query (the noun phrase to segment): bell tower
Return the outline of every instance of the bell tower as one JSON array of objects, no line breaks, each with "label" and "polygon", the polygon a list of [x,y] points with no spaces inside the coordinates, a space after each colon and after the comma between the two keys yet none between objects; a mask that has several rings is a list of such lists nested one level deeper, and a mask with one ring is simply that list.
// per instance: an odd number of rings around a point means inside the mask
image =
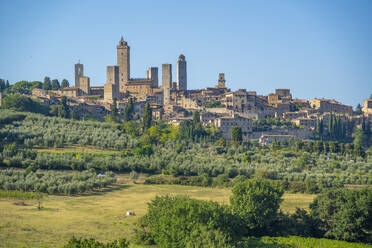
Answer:
[{"label": "bell tower", "polygon": [[120,41],[118,45],[117,46],[117,64],[119,68],[119,88],[120,92],[125,92],[127,83],[130,78],[130,48],[127,43],[122,36]]},{"label": "bell tower", "polygon": [[84,76],[84,69],[83,64],[80,64],[80,60],[76,65],[75,63],[75,87],[80,87],[80,77]]}]

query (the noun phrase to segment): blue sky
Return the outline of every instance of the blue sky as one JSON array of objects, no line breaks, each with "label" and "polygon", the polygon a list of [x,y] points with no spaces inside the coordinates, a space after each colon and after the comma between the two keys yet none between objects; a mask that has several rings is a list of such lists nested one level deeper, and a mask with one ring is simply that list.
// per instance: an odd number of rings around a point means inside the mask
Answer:
[{"label": "blue sky", "polygon": [[74,79],[73,68],[79,59],[84,64],[85,74],[90,77],[92,85],[103,85],[106,77],[106,66],[116,64],[116,46],[122,34],[131,47],[131,77],[145,77],[146,67],[155,66],[161,68],[161,63],[173,63],[173,76],[175,82],[177,56],[182,53],[186,56],[188,71],[188,89],[210,87],[216,84],[219,71],[225,73],[228,87],[232,89],[246,88],[261,94],[271,93],[277,88],[290,88],[294,97],[310,99],[316,97],[332,98],[353,106],[357,105],[372,94],[372,0],[320,0],[302,1],[298,0],[194,1],[132,1],[90,0],[40,1],[2,0],[0,4],[0,78],[8,79],[12,83],[22,80],[43,80],[44,76],[60,79],[67,78],[72,84]]}]

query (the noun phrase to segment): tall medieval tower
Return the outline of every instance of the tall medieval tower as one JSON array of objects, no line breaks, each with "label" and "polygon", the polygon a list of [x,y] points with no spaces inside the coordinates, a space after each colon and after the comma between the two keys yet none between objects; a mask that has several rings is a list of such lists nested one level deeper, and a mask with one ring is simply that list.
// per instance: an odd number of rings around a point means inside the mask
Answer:
[{"label": "tall medieval tower", "polygon": [[186,62],[185,57],[182,53],[181,55],[179,55],[177,63],[177,86],[178,90],[187,90],[187,77]]},{"label": "tall medieval tower", "polygon": [[170,64],[162,64],[162,79],[163,97],[163,104],[165,105],[169,105],[171,100],[170,97],[170,90],[172,86],[172,65]]},{"label": "tall medieval tower", "polygon": [[84,69],[83,64],[80,64],[80,62],[76,64],[75,65],[75,87],[80,87],[80,77],[84,76]]},{"label": "tall medieval tower", "polygon": [[125,41],[122,36],[118,46],[117,47],[117,64],[119,68],[119,86],[120,92],[125,92],[127,83],[130,78],[130,47],[128,46],[126,41]]}]

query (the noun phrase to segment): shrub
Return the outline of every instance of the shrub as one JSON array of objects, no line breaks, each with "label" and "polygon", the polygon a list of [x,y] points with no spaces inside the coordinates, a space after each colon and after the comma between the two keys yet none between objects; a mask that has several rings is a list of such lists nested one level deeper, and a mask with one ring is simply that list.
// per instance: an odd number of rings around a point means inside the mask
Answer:
[{"label": "shrub", "polygon": [[266,234],[271,231],[271,227],[277,219],[277,214],[282,200],[283,190],[277,182],[258,179],[260,180],[248,180],[241,183],[235,184],[232,190],[232,195],[230,199],[231,206],[235,214],[239,215],[243,220],[251,235],[261,235]]}]

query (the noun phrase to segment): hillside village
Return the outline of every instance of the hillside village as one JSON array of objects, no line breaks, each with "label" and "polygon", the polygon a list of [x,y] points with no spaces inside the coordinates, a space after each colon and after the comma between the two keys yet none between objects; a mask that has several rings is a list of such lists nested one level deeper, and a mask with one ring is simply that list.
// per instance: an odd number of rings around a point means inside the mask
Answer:
[{"label": "hillside village", "polygon": [[[102,86],[92,86],[89,76],[84,74],[84,65],[80,63],[75,64],[75,86],[62,88],[57,90],[46,90],[39,88],[32,89],[32,96],[46,104],[52,104],[59,103],[64,95],[67,99],[67,103],[80,119],[88,117],[103,121],[105,117],[109,113],[115,103],[121,117],[129,101],[133,102],[134,111],[138,119],[142,114],[146,103],[150,104],[154,118],[164,120],[170,124],[178,125],[185,120],[192,119],[192,112],[199,111],[200,119],[204,125],[212,124],[219,128],[225,139],[231,139],[231,127],[236,126],[241,128],[244,140],[258,139],[265,144],[270,144],[274,138],[279,141],[293,138],[300,139],[309,139],[315,136],[320,122],[324,124],[323,129],[327,129],[327,125],[333,115],[342,121],[345,134],[351,136],[352,128],[363,123],[372,121],[372,99],[365,99],[362,111],[353,111],[352,106],[345,105],[333,99],[298,99],[292,96],[290,89],[281,88],[268,95],[259,95],[254,91],[243,89],[233,91],[228,88],[224,72],[216,76],[216,85],[202,89],[188,89],[187,78],[187,64],[185,55],[179,54],[176,67],[176,80],[172,80],[172,64],[162,64],[161,86],[159,83],[159,69],[155,67],[148,67],[145,78],[133,78],[130,73],[130,46],[122,37],[117,46],[117,64],[107,66],[106,70],[107,74],[106,83]],[[263,120],[271,120],[274,118],[283,122],[271,123],[264,128],[257,123]]]}]

